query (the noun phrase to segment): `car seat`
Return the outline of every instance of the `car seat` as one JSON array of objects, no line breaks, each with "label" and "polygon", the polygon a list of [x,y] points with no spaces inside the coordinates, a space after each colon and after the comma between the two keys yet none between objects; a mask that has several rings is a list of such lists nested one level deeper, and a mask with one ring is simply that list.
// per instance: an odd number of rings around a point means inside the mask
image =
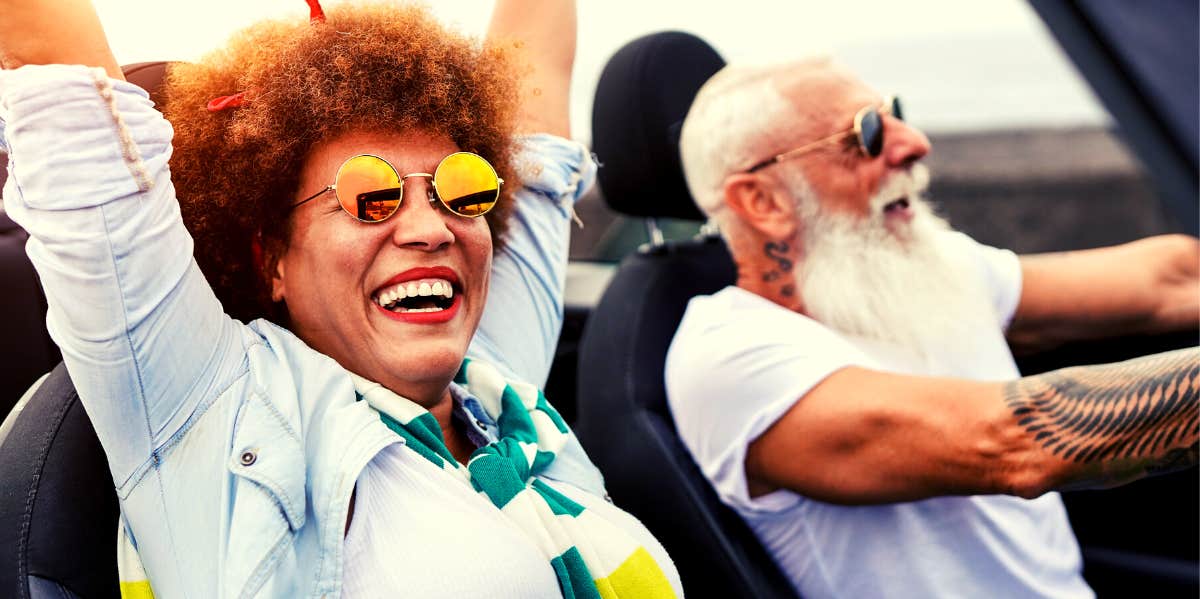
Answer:
[{"label": "car seat", "polygon": [[[741,517],[721,502],[678,437],[667,403],[663,372],[666,353],[690,297],[715,292],[735,281],[735,269],[726,246],[716,234],[703,233],[693,240],[649,243],[623,261],[588,320],[580,344],[576,432],[596,465],[604,472],[608,490],[615,503],[638,517],[659,539],[676,562],[686,594],[699,597],[795,598],[796,592]],[[693,35],[678,32],[661,32],[636,39],[619,50],[608,62],[598,83],[593,111],[593,148],[601,165],[598,176],[604,199],[613,210],[629,216],[704,219],[688,193],[678,154],[679,127],[699,87],[726,63],[711,46]]]},{"label": "car seat", "polygon": [[[86,599],[120,597],[116,565],[118,504],[105,455],[65,369],[61,362],[32,392],[23,397],[0,426],[0,550],[0,596],[20,598]],[[5,307],[12,305],[9,322],[30,328],[7,337],[3,363],[21,359],[20,367],[3,373],[5,385],[19,378],[31,382],[51,368],[58,355],[45,329],[45,299],[23,250],[24,233],[14,225],[6,231],[7,216],[0,219],[0,283],[6,290]],[[150,91],[152,100],[160,101],[159,90],[167,62],[150,62],[122,67],[128,80]],[[22,251],[9,252],[10,244]],[[21,357],[22,351],[37,355]],[[8,242],[19,237],[20,244]]]}]

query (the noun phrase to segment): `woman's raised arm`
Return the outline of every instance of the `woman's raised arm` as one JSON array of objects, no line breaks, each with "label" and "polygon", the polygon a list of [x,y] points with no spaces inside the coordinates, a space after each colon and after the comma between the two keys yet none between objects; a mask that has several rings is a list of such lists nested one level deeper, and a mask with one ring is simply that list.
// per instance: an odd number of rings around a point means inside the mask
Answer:
[{"label": "woman's raised arm", "polygon": [[47,297],[47,329],[62,353],[65,364],[105,450],[117,486],[139,480],[135,474],[157,465],[157,452],[223,389],[246,359],[240,329],[224,312],[192,258],[193,243],[183,224],[167,164],[171,153],[172,130],[142,89],[109,76],[121,77],[93,8],[87,0],[0,0],[0,50],[6,67],[27,67],[0,71],[0,117],[11,161],[3,209],[31,235],[26,248]]},{"label": "woman's raised arm", "polygon": [[488,30],[488,41],[494,44],[511,44],[517,48],[519,65],[523,67],[518,132],[523,133],[548,133],[569,138],[569,91],[576,46],[576,8],[574,0],[498,0]]},{"label": "woman's raised arm", "polygon": [[572,205],[594,181],[595,166],[585,146],[562,138],[569,137],[569,87],[575,52],[576,13],[574,0],[498,0],[488,32],[489,44],[515,49],[520,81],[517,132],[526,135],[518,165],[524,187],[515,194],[516,208],[510,220],[505,248],[496,254],[488,300],[482,320],[467,355],[502,366],[508,374],[541,387],[546,383],[562,324],[564,292]]},{"label": "woman's raised arm", "polygon": [[0,68],[13,69],[28,64],[77,64],[104,68],[111,78],[125,79],[111,51],[96,12],[89,0],[0,0]]}]

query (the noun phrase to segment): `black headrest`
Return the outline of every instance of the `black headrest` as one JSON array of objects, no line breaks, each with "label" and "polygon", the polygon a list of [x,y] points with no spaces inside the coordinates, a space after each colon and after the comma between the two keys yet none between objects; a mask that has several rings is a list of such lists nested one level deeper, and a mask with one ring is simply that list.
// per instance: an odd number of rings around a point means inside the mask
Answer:
[{"label": "black headrest", "polygon": [[613,210],[629,215],[705,220],[687,190],[678,152],[679,129],[697,91],[715,73],[725,65],[723,58],[706,42],[691,34],[680,32],[659,32],[633,40],[617,51],[604,68],[598,83],[593,107],[592,144],[601,166],[598,177],[605,200]]}]

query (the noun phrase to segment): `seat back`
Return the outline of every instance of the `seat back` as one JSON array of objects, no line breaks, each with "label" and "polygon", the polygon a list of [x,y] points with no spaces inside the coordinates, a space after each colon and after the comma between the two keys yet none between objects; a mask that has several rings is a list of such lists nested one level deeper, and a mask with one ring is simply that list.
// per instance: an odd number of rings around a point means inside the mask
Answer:
[{"label": "seat back", "polygon": [[[779,598],[797,597],[791,585],[741,518],[721,502],[677,435],[667,403],[663,375],[666,353],[690,297],[715,292],[735,281],[735,267],[721,238],[703,235],[697,239],[644,247],[623,261],[587,323],[580,345],[577,433],[594,462],[605,474],[607,488],[615,503],[638,517],[667,548],[680,572],[686,593],[693,596]],[[602,165],[598,178],[606,201],[615,210],[629,215],[702,218],[686,189],[678,156],[678,128],[700,86],[725,63],[708,44],[689,34],[667,31],[634,40],[617,52],[607,65],[598,84],[593,119],[593,146]]]},{"label": "seat back", "polygon": [[117,500],[104,452],[63,365],[57,366],[32,396],[10,414],[0,446],[0,515],[0,595],[19,598],[119,598],[115,553],[118,516]]},{"label": "seat back", "polygon": [[[0,596],[22,598],[87,599],[120,597],[116,565],[118,503],[105,455],[63,364],[53,366],[60,358],[45,329],[46,301],[23,249],[26,234],[0,214],[0,285],[7,291],[0,300],[0,307],[18,327],[0,343],[0,363],[8,370],[0,370],[0,383],[13,400],[40,375],[51,372],[35,391],[10,410],[11,402],[0,406],[8,415],[0,429],[0,550]],[[127,79],[149,91],[156,102],[161,102],[160,87],[167,63],[155,62],[123,66]]]}]

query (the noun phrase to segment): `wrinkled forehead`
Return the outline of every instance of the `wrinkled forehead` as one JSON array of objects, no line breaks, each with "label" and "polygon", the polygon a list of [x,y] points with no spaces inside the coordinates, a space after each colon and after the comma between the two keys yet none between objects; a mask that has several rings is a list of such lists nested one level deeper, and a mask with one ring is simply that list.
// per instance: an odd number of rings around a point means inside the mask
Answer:
[{"label": "wrinkled forehead", "polygon": [[781,94],[795,109],[798,133],[802,135],[822,135],[849,127],[855,113],[864,106],[880,102],[881,96],[863,82],[848,69],[834,63],[825,62],[821,63],[804,63],[781,71],[776,78],[776,85]]}]

